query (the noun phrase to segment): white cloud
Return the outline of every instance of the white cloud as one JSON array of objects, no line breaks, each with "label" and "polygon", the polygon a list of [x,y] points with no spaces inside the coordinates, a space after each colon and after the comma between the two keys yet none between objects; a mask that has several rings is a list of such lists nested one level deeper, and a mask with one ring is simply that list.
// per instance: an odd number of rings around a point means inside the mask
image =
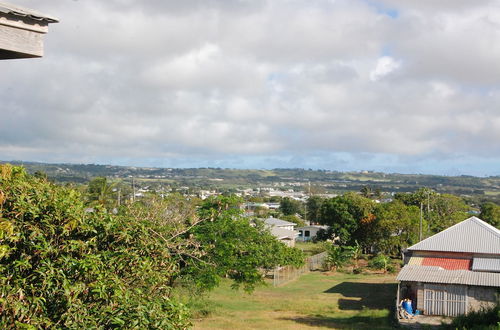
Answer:
[{"label": "white cloud", "polygon": [[[20,4],[60,17],[61,23],[51,25],[46,40],[46,57],[39,60],[0,62],[0,95],[1,99],[0,146],[4,158],[74,161],[93,159],[162,162],[163,157],[201,163],[227,160],[234,164],[240,159],[249,165],[286,159],[291,166],[311,165],[301,154],[313,154],[318,164],[328,164],[316,155],[352,154],[389,155],[377,158],[407,162],[411,157],[450,159],[459,154],[486,158],[499,153],[498,137],[500,117],[497,109],[500,99],[500,7],[495,1],[457,1],[449,2],[383,0],[378,3],[358,0],[200,1],[143,1],[121,0],[52,1],[16,0]],[[330,157],[346,160],[345,164],[352,164],[352,157]]]},{"label": "white cloud", "polygon": [[399,68],[401,65],[401,63],[393,58],[389,56],[383,56],[378,59],[375,67],[370,73],[370,80],[375,81],[382,79],[383,77],[388,75]]}]

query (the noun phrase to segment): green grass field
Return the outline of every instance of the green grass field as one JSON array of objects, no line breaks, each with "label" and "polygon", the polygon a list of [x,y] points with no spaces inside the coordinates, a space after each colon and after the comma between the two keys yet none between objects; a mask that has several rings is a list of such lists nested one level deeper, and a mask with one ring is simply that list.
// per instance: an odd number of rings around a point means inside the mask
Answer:
[{"label": "green grass field", "polygon": [[397,287],[394,275],[367,275],[333,274],[314,272],[306,275],[281,287],[276,288],[269,286],[260,288],[251,294],[247,294],[240,290],[236,291],[231,289],[229,281],[226,281],[207,298],[194,304],[196,317],[194,329],[333,329],[393,329],[392,313]]}]

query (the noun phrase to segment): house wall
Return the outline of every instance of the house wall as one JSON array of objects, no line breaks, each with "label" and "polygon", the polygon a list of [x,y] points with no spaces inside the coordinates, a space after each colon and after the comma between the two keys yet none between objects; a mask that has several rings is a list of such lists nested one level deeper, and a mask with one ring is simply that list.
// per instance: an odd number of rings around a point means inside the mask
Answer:
[{"label": "house wall", "polygon": [[[468,312],[481,310],[483,308],[494,307],[500,297],[500,288],[475,286],[467,286],[467,308]],[[409,298],[416,302],[416,308],[425,314],[426,313],[424,305],[424,283],[418,282],[402,282],[400,285],[400,299]]]},{"label": "house wall", "polygon": [[280,241],[282,242],[289,247],[294,247],[295,245],[295,240],[291,239],[281,239]]},{"label": "house wall", "polygon": [[424,309],[424,287],[423,283],[419,282],[418,284],[417,282],[417,309],[421,311],[425,310]]},{"label": "house wall", "polygon": [[500,294],[500,289],[491,287],[469,286],[468,291],[468,311],[477,311],[483,308],[493,307],[496,303],[498,298],[497,299],[497,294]]},{"label": "house wall", "polygon": [[[306,227],[300,227],[295,230],[299,230],[297,231],[302,232],[302,235],[297,238],[298,241],[308,241],[312,240],[316,236],[318,232],[321,228],[310,226]],[[305,231],[309,231],[310,233],[309,237],[305,237]]]}]

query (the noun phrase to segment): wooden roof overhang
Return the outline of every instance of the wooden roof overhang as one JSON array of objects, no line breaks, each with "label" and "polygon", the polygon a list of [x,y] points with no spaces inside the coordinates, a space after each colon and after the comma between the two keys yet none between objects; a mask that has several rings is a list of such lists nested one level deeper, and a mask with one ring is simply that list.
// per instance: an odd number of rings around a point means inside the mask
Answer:
[{"label": "wooden roof overhang", "polygon": [[48,31],[48,24],[58,22],[58,19],[35,11],[30,9],[23,8],[6,3],[0,1],[0,59],[10,59],[43,57],[43,37]]}]

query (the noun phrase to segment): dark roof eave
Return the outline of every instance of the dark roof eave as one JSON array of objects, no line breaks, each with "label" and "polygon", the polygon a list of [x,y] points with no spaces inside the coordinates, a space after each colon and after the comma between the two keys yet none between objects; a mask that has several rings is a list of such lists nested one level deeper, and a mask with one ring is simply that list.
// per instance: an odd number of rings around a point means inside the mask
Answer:
[{"label": "dark roof eave", "polygon": [[46,15],[33,10],[12,5],[4,2],[0,2],[0,13],[8,14],[16,16],[23,18],[27,18],[38,21],[43,21],[49,23],[56,23],[60,20],[52,16]]}]

